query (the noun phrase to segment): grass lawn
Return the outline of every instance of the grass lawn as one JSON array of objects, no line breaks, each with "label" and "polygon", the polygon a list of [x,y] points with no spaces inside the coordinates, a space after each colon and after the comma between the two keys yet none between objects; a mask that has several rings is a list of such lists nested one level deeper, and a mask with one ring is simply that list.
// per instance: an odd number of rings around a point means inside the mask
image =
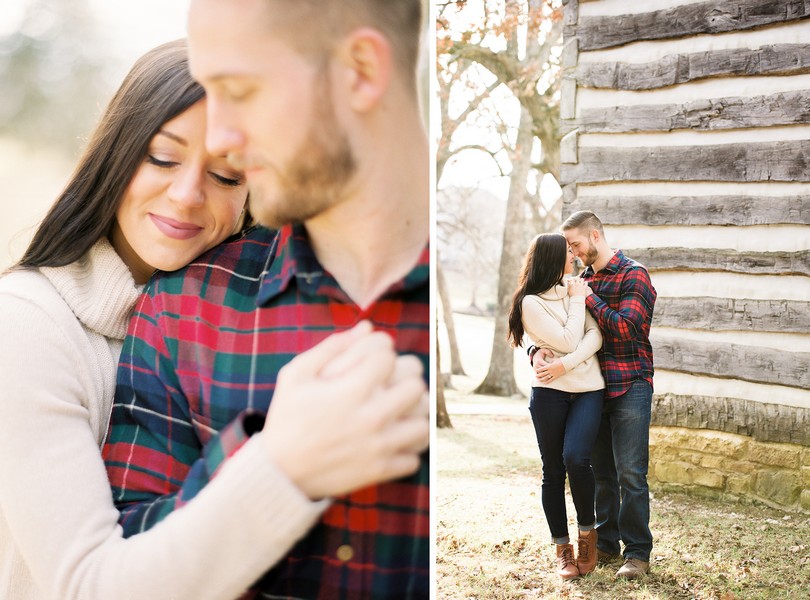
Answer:
[{"label": "grass lawn", "polygon": [[[655,540],[650,575],[633,583],[613,579],[618,565],[599,567],[589,576],[565,584],[554,572],[553,550],[541,505],[539,453],[528,413],[524,416],[453,415],[453,430],[440,430],[432,454],[437,466],[437,586],[439,599],[585,598],[590,599],[769,599],[790,600],[810,597],[810,519],[764,507],[702,499],[653,489],[651,527]],[[569,530],[574,540],[576,535],[573,505],[568,497]]]}]

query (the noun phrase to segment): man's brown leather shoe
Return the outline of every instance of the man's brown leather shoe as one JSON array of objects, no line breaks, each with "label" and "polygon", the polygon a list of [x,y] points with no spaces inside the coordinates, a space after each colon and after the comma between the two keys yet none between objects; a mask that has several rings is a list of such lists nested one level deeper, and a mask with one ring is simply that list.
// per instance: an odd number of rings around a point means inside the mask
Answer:
[{"label": "man's brown leather shoe", "polygon": [[597,560],[597,550],[596,545],[598,536],[595,529],[584,534],[580,530],[578,541],[577,564],[579,574],[583,576],[589,573],[595,569]]},{"label": "man's brown leather shoe", "polygon": [[630,580],[635,579],[645,574],[649,571],[649,562],[646,562],[639,559],[631,558],[627,558],[621,568],[617,571],[616,576],[618,578],[622,578]]}]

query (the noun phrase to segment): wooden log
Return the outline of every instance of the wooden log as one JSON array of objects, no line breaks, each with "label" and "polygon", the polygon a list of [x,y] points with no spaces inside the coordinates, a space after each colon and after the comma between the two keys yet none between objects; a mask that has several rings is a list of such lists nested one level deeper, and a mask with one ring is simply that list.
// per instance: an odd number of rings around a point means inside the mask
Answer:
[{"label": "wooden log", "polygon": [[622,45],[637,41],[676,38],[695,35],[747,30],[764,26],[804,19],[810,16],[810,3],[804,0],[726,0],[684,4],[672,8],[643,13],[614,16],[580,16],[575,31],[579,41],[580,51],[594,50]]},{"label": "wooden log", "polygon": [[643,264],[651,271],[695,271],[699,272],[712,271],[751,274],[810,275],[810,251],[784,252],[740,252],[728,249],[717,249],[670,247],[626,249],[626,255]]},{"label": "wooden log", "polygon": [[566,41],[561,52],[560,64],[563,69],[567,69],[576,67],[578,60],[578,41],[575,37]]},{"label": "wooden log", "polygon": [[810,124],[810,90],[801,90],[751,97],[728,97],[712,99],[703,99],[676,104],[621,106],[601,108],[582,109],[580,117],[561,121],[560,129],[562,136],[574,129],[579,129],[581,133],[667,131],[684,129],[699,130],[715,130]]},{"label": "wooden log", "polygon": [[746,182],[767,181],[810,182],[810,140],[790,140],[786,141],[755,143],[739,143],[693,146],[633,147],[600,146],[596,147],[579,147],[579,164],[561,166],[561,184],[609,181],[727,181]]},{"label": "wooden log", "polygon": [[691,340],[661,335],[657,335],[653,332],[651,338],[655,367],[690,374],[700,374],[722,378],[737,379],[759,383],[775,384],[805,389],[810,389],[810,353],[797,352],[752,346]]},{"label": "wooden log", "polygon": [[576,78],[580,86],[624,90],[650,90],[715,77],[730,76],[796,75],[810,72],[810,44],[776,44],[753,49],[728,49],[685,54],[666,55],[659,60],[645,63],[631,63],[617,62],[581,63],[576,70]]},{"label": "wooden log", "polygon": [[765,300],[701,297],[659,297],[654,305],[653,327],[674,327],[692,330],[803,333],[810,331],[810,302],[783,300]]},{"label": "wooden log", "polygon": [[720,431],[753,437],[757,441],[787,443],[810,446],[810,409],[734,398],[703,396],[689,396],[666,393],[654,395],[652,407],[652,425],[672,426]]},{"label": "wooden log", "polygon": [[602,222],[609,225],[622,225],[638,223],[650,226],[679,224],[688,225],[750,226],[755,225],[788,224],[810,225],[810,196],[744,196],[736,195],[714,196],[594,196],[577,197],[575,187],[571,185],[563,189],[572,188],[570,193],[564,193],[563,218],[579,210],[589,210],[597,214]]},{"label": "wooden log", "polygon": [[568,0],[563,3],[563,37],[566,41],[576,36],[576,28],[579,18],[579,0]]}]

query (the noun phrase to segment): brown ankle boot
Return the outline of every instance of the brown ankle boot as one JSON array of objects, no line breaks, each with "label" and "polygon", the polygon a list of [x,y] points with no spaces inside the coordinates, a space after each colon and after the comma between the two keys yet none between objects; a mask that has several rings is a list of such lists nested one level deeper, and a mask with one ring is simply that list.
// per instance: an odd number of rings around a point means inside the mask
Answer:
[{"label": "brown ankle boot", "polygon": [[573,546],[570,544],[555,544],[556,548],[557,562],[558,567],[557,572],[565,581],[579,577],[579,573],[574,556]]},{"label": "brown ankle boot", "polygon": [[598,537],[597,532],[594,528],[586,534],[579,532],[577,559],[577,565],[579,574],[583,576],[594,570],[597,562],[597,550],[596,546]]}]

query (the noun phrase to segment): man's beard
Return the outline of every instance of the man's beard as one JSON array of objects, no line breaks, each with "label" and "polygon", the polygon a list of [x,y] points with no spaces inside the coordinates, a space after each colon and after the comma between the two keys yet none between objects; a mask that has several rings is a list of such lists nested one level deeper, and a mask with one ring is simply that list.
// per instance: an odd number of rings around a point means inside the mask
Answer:
[{"label": "man's beard", "polygon": [[308,134],[300,149],[287,165],[276,170],[277,187],[274,198],[268,198],[259,187],[250,189],[250,209],[258,222],[270,228],[276,228],[293,223],[301,223],[322,213],[342,200],[346,186],[356,171],[356,161],[346,134],[338,125],[331,99],[328,71],[324,71],[318,75],[314,98],[313,117]]},{"label": "man's beard", "polygon": [[589,244],[588,249],[583,258],[580,259],[583,264],[587,267],[594,264],[598,257],[598,252],[593,244],[589,238],[588,243]]}]

